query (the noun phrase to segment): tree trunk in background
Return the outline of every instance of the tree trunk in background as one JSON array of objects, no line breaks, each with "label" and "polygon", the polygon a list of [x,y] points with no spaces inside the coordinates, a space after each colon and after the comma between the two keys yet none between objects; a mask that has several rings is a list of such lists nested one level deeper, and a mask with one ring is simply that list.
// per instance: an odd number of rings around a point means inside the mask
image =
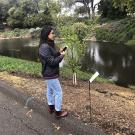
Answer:
[{"label": "tree trunk in background", "polygon": [[91,10],[92,12],[91,19],[94,19],[95,15],[95,9],[94,4],[94,0],[91,0]]},{"label": "tree trunk in background", "polygon": [[77,77],[76,73],[73,73],[73,85],[76,86],[77,86]]}]

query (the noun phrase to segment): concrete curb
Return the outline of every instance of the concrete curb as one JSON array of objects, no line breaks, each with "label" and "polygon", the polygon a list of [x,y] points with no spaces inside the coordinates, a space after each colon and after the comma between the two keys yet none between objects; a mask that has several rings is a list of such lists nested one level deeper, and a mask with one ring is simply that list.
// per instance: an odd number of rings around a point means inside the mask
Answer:
[{"label": "concrete curb", "polygon": [[[58,125],[64,129],[64,131],[67,131],[74,135],[105,135],[105,133],[103,133],[103,131],[97,128],[93,127],[89,125],[86,125],[79,120],[74,117],[71,115],[68,116],[68,117],[60,119],[61,120],[58,120],[55,118],[49,115],[47,111],[46,112],[47,104],[43,103],[42,103],[38,101],[34,98],[34,99],[30,101],[32,102],[28,102],[27,106],[39,113],[50,120],[51,122],[56,124],[57,125]],[[32,97],[31,96],[24,93],[8,85],[4,82],[0,80],[0,91],[5,94],[8,95],[18,101],[25,105],[28,98]]]}]

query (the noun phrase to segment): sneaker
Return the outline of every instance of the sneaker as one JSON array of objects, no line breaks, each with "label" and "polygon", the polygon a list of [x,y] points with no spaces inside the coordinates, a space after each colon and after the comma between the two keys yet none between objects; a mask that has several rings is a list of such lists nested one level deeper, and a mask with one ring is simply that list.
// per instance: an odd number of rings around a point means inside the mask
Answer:
[{"label": "sneaker", "polygon": [[48,111],[51,115],[55,110],[55,106],[53,105],[49,105],[48,107]]},{"label": "sneaker", "polygon": [[56,111],[55,114],[56,114],[56,118],[62,118],[67,116],[68,114],[68,112],[66,111]]}]

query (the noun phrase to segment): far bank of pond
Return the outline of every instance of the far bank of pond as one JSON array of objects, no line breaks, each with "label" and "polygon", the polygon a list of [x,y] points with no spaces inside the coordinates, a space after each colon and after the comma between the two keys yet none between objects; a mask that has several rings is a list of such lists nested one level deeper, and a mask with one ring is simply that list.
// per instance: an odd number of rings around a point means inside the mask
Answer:
[{"label": "far bank of pond", "polygon": [[[120,85],[127,87],[130,85],[135,85],[135,71],[134,73],[135,65],[135,55],[134,57],[135,51],[135,47],[133,46],[128,46],[106,42],[96,42],[88,41],[87,46],[87,48],[84,57],[82,58],[81,69],[81,70],[89,73],[90,72],[94,73],[95,71],[99,71],[100,75],[101,76],[113,81]],[[1,40],[0,43],[0,55],[1,55],[18,58],[20,59],[24,59],[32,61],[38,61],[38,49],[37,51],[39,40],[31,39],[10,39],[8,40]],[[56,44],[61,44],[61,42],[57,42]]]}]

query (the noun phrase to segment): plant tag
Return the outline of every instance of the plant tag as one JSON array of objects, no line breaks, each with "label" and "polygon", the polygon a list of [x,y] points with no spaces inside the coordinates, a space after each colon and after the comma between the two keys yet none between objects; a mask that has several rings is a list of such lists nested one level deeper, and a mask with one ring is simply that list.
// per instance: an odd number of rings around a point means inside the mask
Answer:
[{"label": "plant tag", "polygon": [[96,73],[91,77],[89,81],[90,81],[90,83],[94,82],[92,81],[96,79],[95,78],[100,74],[98,72],[94,72]]}]

